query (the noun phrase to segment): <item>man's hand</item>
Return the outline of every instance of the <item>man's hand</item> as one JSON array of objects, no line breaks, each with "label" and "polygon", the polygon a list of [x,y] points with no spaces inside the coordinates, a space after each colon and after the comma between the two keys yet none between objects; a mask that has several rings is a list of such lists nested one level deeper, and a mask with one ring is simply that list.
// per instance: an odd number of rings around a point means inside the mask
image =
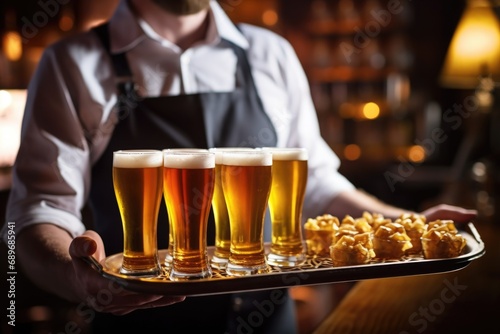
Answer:
[{"label": "man's hand", "polygon": [[[331,204],[327,211],[337,215],[338,217],[342,217],[346,215],[357,216],[361,216],[364,211],[379,213],[388,218],[396,219],[404,212],[413,213],[406,210],[385,203],[373,196],[361,190],[356,189],[352,191],[347,191],[339,194]],[[469,222],[477,217],[477,210],[470,210],[460,207],[444,204],[439,204],[423,211],[419,214],[426,216],[427,222],[438,219],[447,220],[452,220],[458,224],[464,224]]]},{"label": "man's hand", "polygon": [[441,204],[432,207],[421,212],[422,215],[426,216],[428,222],[439,219],[444,220],[452,220],[458,224],[464,224],[469,222],[477,217],[477,210],[471,210],[460,207],[445,204]]},{"label": "man's hand", "polygon": [[166,306],[183,301],[186,297],[180,296],[146,295],[128,291],[109,280],[103,277],[94,269],[81,259],[84,257],[93,256],[99,262],[105,258],[104,246],[101,238],[96,232],[88,230],[82,236],[76,237],[70,244],[69,250],[72,260],[75,276],[74,286],[80,299],[97,311],[111,313],[117,315],[123,315],[138,309]]}]

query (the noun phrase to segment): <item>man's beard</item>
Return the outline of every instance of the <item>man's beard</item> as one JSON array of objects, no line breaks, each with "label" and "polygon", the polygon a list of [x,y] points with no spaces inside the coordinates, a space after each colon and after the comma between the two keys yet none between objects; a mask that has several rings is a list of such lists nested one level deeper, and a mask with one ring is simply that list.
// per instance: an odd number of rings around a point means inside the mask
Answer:
[{"label": "man's beard", "polygon": [[178,15],[188,15],[192,14],[197,13],[209,7],[210,0],[153,0],[154,3],[171,13]]}]

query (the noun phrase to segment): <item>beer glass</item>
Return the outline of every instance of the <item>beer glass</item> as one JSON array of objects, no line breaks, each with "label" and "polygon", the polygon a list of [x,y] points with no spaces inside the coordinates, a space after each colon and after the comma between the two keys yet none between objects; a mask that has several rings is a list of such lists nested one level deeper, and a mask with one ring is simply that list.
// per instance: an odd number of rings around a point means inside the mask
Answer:
[{"label": "beer glass", "polygon": [[[169,221],[169,237],[168,248],[165,256],[164,263],[168,270],[169,269],[170,269],[172,263],[173,257],[172,255],[173,251],[173,241],[172,228],[170,220]],[[169,149],[164,149],[163,152],[164,153],[167,151],[173,152],[171,151],[207,151],[207,149],[197,148],[171,148]]]},{"label": "beer glass", "polygon": [[290,267],[295,266],[305,261],[305,248],[303,243],[302,230],[302,211],[306,188],[308,172],[308,153],[306,149],[300,148],[264,148],[264,150],[272,152],[273,158],[272,179],[272,183],[269,201],[269,208],[271,220],[272,233],[271,242],[271,248],[267,258],[268,264],[283,267]]},{"label": "beer glass", "polygon": [[269,272],[269,267],[266,262],[263,238],[264,226],[264,221],[271,185],[272,153],[260,150],[253,151],[231,151],[223,152],[221,175],[224,195],[229,215],[231,234],[230,254],[226,270],[227,274],[235,276],[242,276],[260,273]]},{"label": "beer glass", "polygon": [[164,195],[171,228],[173,242],[172,257],[173,257],[169,273],[170,280],[175,281],[211,277],[211,270],[208,262],[207,245],[207,226],[214,189],[215,173],[215,154],[207,151],[175,151],[165,150],[164,155],[164,172],[163,176],[164,182]]},{"label": "beer glass", "polygon": [[120,273],[128,275],[141,276],[155,276],[161,273],[158,259],[157,240],[157,220],[162,197],[162,173],[163,157],[161,151],[153,150],[122,150],[113,152],[113,182],[115,195],[117,200],[122,222],[124,242],[123,261]]},{"label": "beer glass", "polygon": [[215,153],[215,188],[212,203],[216,230],[215,239],[215,248],[213,256],[211,258],[211,266],[214,268],[222,269],[226,268],[230,252],[230,244],[231,242],[229,217],[223,191],[221,179],[222,157],[222,153],[226,151],[245,150],[256,150],[253,148],[225,147],[219,148],[212,148],[209,150]]}]

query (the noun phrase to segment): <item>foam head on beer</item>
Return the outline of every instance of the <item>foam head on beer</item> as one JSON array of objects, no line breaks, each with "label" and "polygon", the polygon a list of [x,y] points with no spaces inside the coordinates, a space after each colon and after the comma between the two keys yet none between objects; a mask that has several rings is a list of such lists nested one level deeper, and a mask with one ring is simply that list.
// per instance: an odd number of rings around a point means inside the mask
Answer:
[{"label": "foam head on beer", "polygon": [[225,272],[232,276],[243,276],[258,273],[268,272],[269,268],[266,262],[264,245],[263,240],[264,222],[271,185],[272,175],[272,153],[261,150],[247,151],[228,151],[223,153],[222,172],[222,183],[230,220],[231,236],[230,254]]},{"label": "foam head on beer", "polygon": [[168,279],[175,281],[179,280],[211,277],[211,270],[208,262],[206,237],[208,220],[214,188],[215,154],[206,150],[202,151],[185,149],[187,150],[164,150],[164,196],[169,218],[170,230],[169,238],[172,242],[172,261]]},{"label": "foam head on beer", "polygon": [[210,151],[215,153],[216,164],[220,165],[221,163],[222,165],[223,154],[224,152],[233,151],[250,151],[259,150],[255,148],[245,147],[214,147],[216,148],[211,148],[209,149]]},{"label": "foam head on beer", "polygon": [[282,267],[292,267],[305,261],[305,253],[301,232],[302,226],[301,221],[302,209],[305,193],[307,181],[307,173],[308,155],[306,149],[290,147],[280,148],[275,147],[273,148],[264,148],[264,150],[272,153],[273,159],[272,182],[269,204],[272,231],[271,240],[271,248],[267,259],[269,264]]},{"label": "foam head on beer", "polygon": [[160,273],[157,251],[157,220],[162,194],[162,168],[163,158],[160,150],[123,150],[113,152],[113,186],[122,221],[123,231],[123,260],[120,273],[130,275],[141,275],[154,276]]},{"label": "foam head on beer", "polygon": [[215,168],[215,154],[207,150],[203,151],[194,151],[196,150],[188,151],[172,151],[166,150],[164,152],[163,163],[164,167],[175,168],[192,169],[196,169]]},{"label": "foam head on beer", "polygon": [[273,160],[294,160],[303,161],[308,160],[308,153],[306,149],[304,148],[284,148],[270,147],[266,147],[262,150],[266,150],[271,152],[273,156]]},{"label": "foam head on beer", "polygon": [[224,165],[241,166],[272,166],[272,154],[264,154],[267,152],[259,151],[254,151],[242,150],[240,151],[236,150],[234,151],[228,151],[224,152],[222,158],[222,162]]},{"label": "foam head on beer", "polygon": [[114,153],[113,160],[113,166],[120,168],[133,168],[156,167],[161,167],[163,163],[163,158],[159,151],[151,150],[128,150],[126,151],[118,151]]},{"label": "foam head on beer", "polygon": [[208,150],[209,149],[197,148],[168,148],[170,149],[165,149],[164,148],[163,153],[170,152],[207,152]]}]

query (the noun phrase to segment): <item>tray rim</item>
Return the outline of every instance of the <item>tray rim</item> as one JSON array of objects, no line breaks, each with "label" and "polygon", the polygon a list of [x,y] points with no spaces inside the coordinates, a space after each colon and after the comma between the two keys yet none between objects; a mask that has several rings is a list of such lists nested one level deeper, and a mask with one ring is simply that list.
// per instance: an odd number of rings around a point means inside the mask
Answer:
[{"label": "tray rim", "polygon": [[[460,270],[466,267],[473,261],[484,255],[485,251],[485,245],[475,227],[471,221],[468,225],[470,232],[459,230],[460,234],[466,238],[468,252],[454,258],[409,260],[405,261],[397,261],[338,267],[326,267],[313,269],[295,270],[287,270],[241,277],[214,277],[205,279],[184,281],[170,281],[167,277],[144,278],[129,277],[112,272],[105,264],[117,257],[121,257],[122,253],[114,254],[105,258],[99,263],[94,259],[86,259],[102,276],[111,280],[129,290],[142,293],[169,295],[200,296],[275,289],[304,285],[312,285],[329,284],[370,279],[433,274],[449,272]],[[167,250],[161,249],[158,254],[163,254]]]}]

